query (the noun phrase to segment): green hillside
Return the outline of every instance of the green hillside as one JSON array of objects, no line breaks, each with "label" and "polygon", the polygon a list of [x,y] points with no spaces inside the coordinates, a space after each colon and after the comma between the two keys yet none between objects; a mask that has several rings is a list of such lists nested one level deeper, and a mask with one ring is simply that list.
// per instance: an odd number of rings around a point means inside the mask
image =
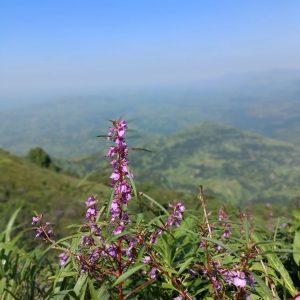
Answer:
[{"label": "green hillside", "polygon": [[[170,188],[174,190],[195,192],[198,184],[202,184],[210,195],[222,200],[227,200],[233,203],[250,203],[261,202],[282,203],[300,198],[300,150],[291,144],[271,139],[252,133],[244,131],[228,126],[206,123],[200,126],[187,129],[178,134],[164,138],[156,139],[147,145],[153,152],[138,151],[131,152],[131,159],[134,169],[135,179],[140,182],[153,182],[162,188]],[[104,153],[73,161],[68,166],[73,172],[78,171],[81,175],[94,170],[102,173],[104,179],[106,175],[105,163],[99,165],[99,157],[103,158]]]},{"label": "green hillside", "polygon": [[259,135],[243,131],[227,126],[205,124],[201,126],[192,128],[174,136],[157,140],[151,147],[155,152],[148,154],[140,154],[136,159],[137,179],[146,180],[149,173],[153,174],[152,179],[163,186],[183,190],[194,189],[197,184],[202,184],[213,194],[231,201],[244,203],[251,202],[282,202],[300,197],[300,152],[298,148],[289,144],[263,137]]},{"label": "green hillside", "polygon": [[22,221],[30,223],[30,217],[32,214],[32,210],[36,210],[45,213],[48,219],[55,223],[55,227],[60,231],[67,225],[78,221],[83,218],[84,210],[84,203],[89,194],[93,193],[98,195],[99,200],[108,198],[106,196],[109,192],[109,188],[97,182],[74,178],[54,171],[39,167],[25,160],[15,156],[1,149],[0,150],[0,204],[1,208],[0,213],[0,229],[4,226],[12,211],[17,207],[22,206]]}]

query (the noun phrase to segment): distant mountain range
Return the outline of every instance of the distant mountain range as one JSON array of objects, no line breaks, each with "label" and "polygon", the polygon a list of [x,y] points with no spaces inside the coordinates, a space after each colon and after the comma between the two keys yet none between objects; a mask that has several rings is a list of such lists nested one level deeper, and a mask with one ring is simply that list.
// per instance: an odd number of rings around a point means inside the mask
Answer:
[{"label": "distant mountain range", "polygon": [[41,146],[49,151],[52,156],[65,158],[83,156],[97,152],[100,146],[99,142],[95,136],[106,132],[110,119],[122,116],[130,121],[130,128],[134,130],[131,135],[136,137],[136,143],[144,143],[154,137],[170,135],[206,121],[229,124],[236,127],[257,132],[270,137],[283,140],[300,146],[300,71],[281,71],[283,70],[262,73],[237,74],[213,81],[202,82],[189,86],[141,89],[136,91],[113,92],[83,96],[65,97],[55,101],[46,101],[27,105],[23,102],[21,107],[0,110],[0,147],[7,149],[15,153],[24,154],[32,147]]}]

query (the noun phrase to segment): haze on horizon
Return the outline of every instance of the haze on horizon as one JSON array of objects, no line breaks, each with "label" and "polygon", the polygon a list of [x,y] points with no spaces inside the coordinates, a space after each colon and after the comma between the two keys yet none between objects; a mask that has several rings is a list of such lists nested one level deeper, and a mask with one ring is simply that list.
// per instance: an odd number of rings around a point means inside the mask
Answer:
[{"label": "haze on horizon", "polygon": [[180,84],[187,84],[232,73],[241,73],[279,69],[300,69],[300,2],[295,0],[287,1],[238,1],[156,0],[146,1],[134,0],[70,1],[48,0],[40,1],[2,0],[0,6],[0,99],[30,96],[39,93],[80,92],[104,88],[118,88]]}]

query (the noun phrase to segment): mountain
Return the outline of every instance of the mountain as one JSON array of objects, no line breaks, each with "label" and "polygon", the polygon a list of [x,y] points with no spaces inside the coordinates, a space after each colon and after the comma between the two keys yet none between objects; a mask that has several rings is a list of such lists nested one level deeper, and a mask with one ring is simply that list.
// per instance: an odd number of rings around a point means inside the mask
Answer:
[{"label": "mountain", "polygon": [[276,139],[280,139],[300,146],[300,84],[300,72],[273,71],[255,74],[234,74],[218,80],[199,83],[188,86],[178,86],[142,89],[134,91],[112,91],[82,96],[63,97],[59,99],[33,103],[17,108],[3,108],[0,112],[0,147],[7,149],[15,153],[23,155],[32,147],[40,146],[48,151],[53,156],[61,158],[84,156],[97,152],[100,146],[97,135],[106,133],[110,119],[122,116],[129,121],[129,125],[132,130],[131,136],[136,138],[136,143],[142,143],[155,137],[175,134],[184,128],[198,124],[206,121],[229,124],[236,127],[253,131]]},{"label": "mountain", "polygon": [[139,154],[135,161],[137,172],[136,176],[142,180],[146,180],[150,173],[153,180],[163,186],[181,190],[195,189],[196,185],[201,184],[212,194],[235,203],[260,202],[279,202],[284,203],[289,200],[300,198],[300,150],[291,144],[271,139],[249,132],[244,131],[228,126],[206,123],[200,126],[188,129],[171,137],[162,138],[153,143],[151,147],[154,152],[150,154]]},{"label": "mountain", "polygon": [[57,231],[62,232],[66,226],[82,220],[84,215],[85,207],[84,203],[90,194],[96,194],[101,201],[109,196],[110,189],[100,183],[76,178],[40,167],[26,160],[11,154],[0,148],[0,208],[0,232],[14,210],[19,207],[23,208],[19,219],[25,223],[30,224],[33,210],[44,213],[47,220],[54,223]]},{"label": "mountain", "polygon": [[[162,188],[195,193],[199,184],[203,185],[210,196],[236,204],[243,204],[260,202],[283,203],[287,201],[298,201],[300,197],[300,149],[293,145],[229,126],[209,123],[205,123],[201,125],[185,129],[180,133],[166,137],[154,139],[145,147],[153,152],[137,151],[131,151],[130,159],[136,182],[152,182]],[[72,161],[68,164],[71,171],[78,172],[82,175],[96,170],[102,174],[106,173],[107,161],[103,153]]]}]

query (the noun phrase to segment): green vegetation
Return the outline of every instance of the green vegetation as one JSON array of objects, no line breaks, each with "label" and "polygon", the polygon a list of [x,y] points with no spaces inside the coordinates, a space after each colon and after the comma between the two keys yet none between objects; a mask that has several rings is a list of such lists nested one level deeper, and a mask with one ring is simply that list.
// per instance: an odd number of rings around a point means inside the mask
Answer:
[{"label": "green vegetation", "polygon": [[51,169],[55,171],[59,172],[60,169],[53,163],[52,159],[49,154],[45,152],[45,150],[39,147],[31,149],[30,150],[28,153],[27,157],[29,161],[43,168]]},{"label": "green vegetation", "polygon": [[[256,203],[267,202],[280,204],[295,203],[299,201],[300,191],[300,150],[291,144],[266,138],[262,136],[228,126],[206,123],[200,126],[189,128],[175,135],[157,139],[146,145],[152,152],[136,151],[130,156],[133,166],[135,176],[139,182],[154,182],[158,187],[192,193],[196,191],[198,184],[203,185],[209,195],[220,200],[241,205],[246,205]],[[96,170],[107,176],[107,164],[99,164],[99,157],[104,157],[104,153],[80,159],[74,160],[65,167],[82,175]]]},{"label": "green vegetation", "polygon": [[[1,211],[0,256],[0,290],[1,300],[44,300],[155,299],[159,300],[234,299],[288,299],[296,296],[300,287],[299,268],[300,218],[297,209],[297,187],[295,183],[299,172],[299,152],[296,147],[227,126],[204,124],[169,138],[157,139],[152,145],[153,152],[136,152],[130,156],[130,171],[132,163],[135,176],[142,178],[136,185],[127,166],[127,147],[123,139],[127,124],[123,121],[114,121],[115,133],[111,139],[115,142],[108,155],[114,169],[109,171],[105,158],[95,170],[92,162],[101,155],[70,162],[55,160],[55,165],[61,165],[60,173],[51,168],[52,159],[41,148],[31,152],[32,163],[0,149],[0,196],[1,206],[6,208]],[[277,218],[276,206],[268,205],[264,210],[259,202],[278,198],[277,204],[289,200],[289,212],[283,217]],[[232,204],[245,204],[246,199],[253,204],[242,210],[234,208]],[[31,210],[38,211],[32,220],[36,238],[29,225]],[[114,186],[106,179],[102,185],[97,181],[111,174]],[[206,185],[206,192],[200,186],[195,197],[197,183]],[[86,203],[86,214],[83,218],[84,200],[91,195]],[[271,189],[271,184],[276,184],[279,190]],[[39,246],[37,238],[44,239]],[[269,171],[273,178],[266,178]],[[222,179],[227,178],[226,184],[222,184]]]},{"label": "green vegetation", "polygon": [[59,232],[63,232],[67,224],[70,224],[70,220],[78,221],[82,219],[82,211],[84,201],[89,194],[96,194],[100,199],[109,192],[109,188],[99,183],[76,178],[47,169],[38,166],[24,159],[15,156],[5,151],[0,149],[0,203],[1,207],[0,218],[0,228],[3,228],[13,211],[18,207],[22,207],[21,214],[18,220],[28,223],[28,216],[35,210],[45,213],[50,217],[57,227]]}]

